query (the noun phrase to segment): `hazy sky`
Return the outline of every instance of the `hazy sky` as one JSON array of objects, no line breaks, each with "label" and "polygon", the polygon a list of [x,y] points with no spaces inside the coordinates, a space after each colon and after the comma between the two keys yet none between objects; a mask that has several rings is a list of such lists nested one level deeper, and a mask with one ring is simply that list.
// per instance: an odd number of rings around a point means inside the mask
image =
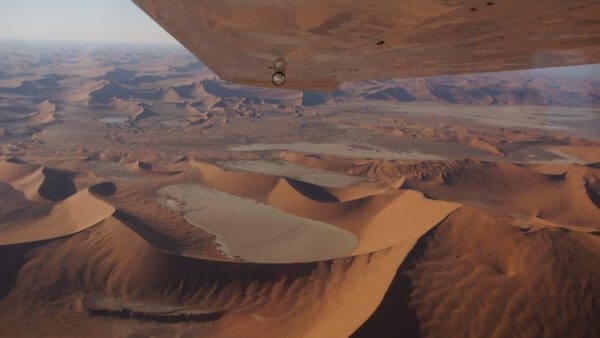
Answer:
[{"label": "hazy sky", "polygon": [[0,39],[68,40],[73,41],[107,41],[153,43],[176,43],[174,39],[159,26],[134,4],[129,0],[0,0]]}]

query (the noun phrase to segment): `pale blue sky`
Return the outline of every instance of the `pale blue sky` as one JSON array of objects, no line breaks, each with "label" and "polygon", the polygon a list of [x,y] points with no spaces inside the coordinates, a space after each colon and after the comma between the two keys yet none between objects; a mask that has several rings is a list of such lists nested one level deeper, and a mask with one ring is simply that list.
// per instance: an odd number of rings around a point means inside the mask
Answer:
[{"label": "pale blue sky", "polygon": [[0,0],[0,39],[56,40],[79,41],[98,41],[152,43],[176,43],[176,41],[133,3],[129,0]]}]

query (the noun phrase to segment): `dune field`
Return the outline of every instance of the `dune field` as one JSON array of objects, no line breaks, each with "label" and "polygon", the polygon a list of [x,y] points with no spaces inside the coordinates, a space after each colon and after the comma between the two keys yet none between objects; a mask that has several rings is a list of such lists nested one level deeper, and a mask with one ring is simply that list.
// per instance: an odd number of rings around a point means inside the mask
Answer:
[{"label": "dune field", "polygon": [[600,333],[600,107],[597,78],[573,78],[556,71],[537,70],[444,77],[345,83],[332,92],[254,88],[222,81],[186,51],[170,47],[73,46],[66,43],[48,47],[4,44],[0,72],[0,336],[5,337],[508,337],[599,337]]}]

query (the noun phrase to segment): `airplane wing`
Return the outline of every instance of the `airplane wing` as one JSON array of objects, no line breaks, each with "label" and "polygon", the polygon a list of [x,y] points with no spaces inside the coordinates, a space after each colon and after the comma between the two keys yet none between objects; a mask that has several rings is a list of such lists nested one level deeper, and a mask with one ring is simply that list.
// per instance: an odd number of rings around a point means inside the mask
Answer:
[{"label": "airplane wing", "polygon": [[600,62],[600,1],[593,0],[297,0],[132,0],[169,32],[221,78],[229,81],[267,87],[285,83],[284,87],[308,89],[334,89],[339,83],[348,81],[472,73],[594,63]]}]

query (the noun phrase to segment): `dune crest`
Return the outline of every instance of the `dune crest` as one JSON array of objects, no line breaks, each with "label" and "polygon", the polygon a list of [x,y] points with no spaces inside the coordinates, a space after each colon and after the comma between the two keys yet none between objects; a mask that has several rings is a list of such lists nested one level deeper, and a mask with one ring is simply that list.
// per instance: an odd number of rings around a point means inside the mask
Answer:
[{"label": "dune crest", "polygon": [[479,138],[472,138],[468,143],[469,145],[473,147],[490,153],[494,155],[501,156],[505,156],[507,155],[496,147],[484,141]]},{"label": "dune crest", "polygon": [[36,106],[37,112],[23,121],[27,124],[36,125],[40,125],[47,124],[55,120],[56,105],[52,103],[48,100],[44,100]]},{"label": "dune crest", "polygon": [[8,245],[40,241],[57,238],[73,234],[81,231],[100,222],[110,216],[115,210],[112,206],[92,196],[89,191],[86,189],[80,191],[56,205],[49,214],[41,219],[18,225],[10,225],[3,229],[0,239],[0,245]]},{"label": "dune crest", "polygon": [[119,113],[122,113],[129,116],[134,116],[140,113],[144,109],[141,105],[136,102],[132,101],[127,101],[119,98],[115,98],[108,104],[111,108],[111,109]]}]

